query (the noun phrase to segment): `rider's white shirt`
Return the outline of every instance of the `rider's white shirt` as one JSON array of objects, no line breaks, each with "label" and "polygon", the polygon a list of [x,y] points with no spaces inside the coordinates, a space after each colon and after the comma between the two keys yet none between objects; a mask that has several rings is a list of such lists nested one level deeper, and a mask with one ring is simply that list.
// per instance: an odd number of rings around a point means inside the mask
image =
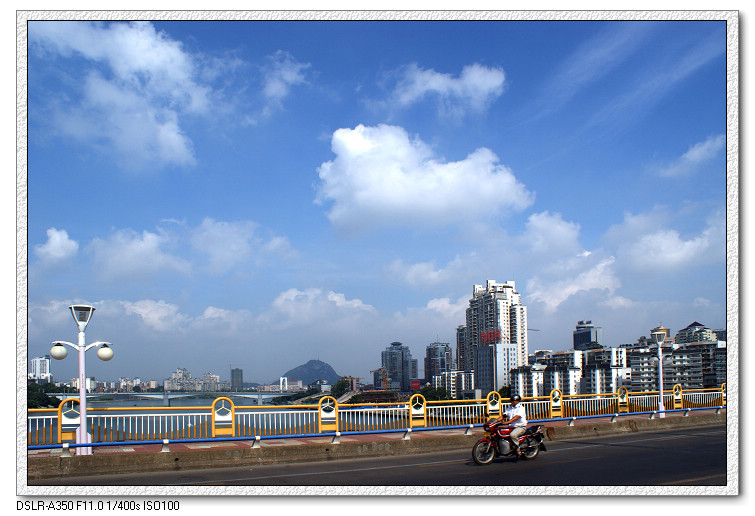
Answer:
[{"label": "rider's white shirt", "polygon": [[505,412],[506,415],[509,421],[516,416],[520,416],[520,418],[511,425],[516,427],[528,425],[527,424],[525,408],[521,402],[514,406],[510,406]]}]

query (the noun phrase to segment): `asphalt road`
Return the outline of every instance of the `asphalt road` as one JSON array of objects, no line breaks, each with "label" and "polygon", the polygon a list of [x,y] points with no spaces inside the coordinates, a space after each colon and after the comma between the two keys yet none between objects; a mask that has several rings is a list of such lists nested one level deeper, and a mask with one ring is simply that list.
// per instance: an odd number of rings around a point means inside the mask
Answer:
[{"label": "asphalt road", "polygon": [[716,425],[664,431],[635,433],[604,437],[575,439],[563,441],[546,441],[547,450],[533,460],[497,459],[491,464],[481,467],[471,460],[471,448],[432,453],[388,457],[215,469],[172,471],[41,480],[29,485],[128,486],[438,486],[479,486],[484,485],[507,486],[521,485],[526,486],[726,486],[726,425]]}]

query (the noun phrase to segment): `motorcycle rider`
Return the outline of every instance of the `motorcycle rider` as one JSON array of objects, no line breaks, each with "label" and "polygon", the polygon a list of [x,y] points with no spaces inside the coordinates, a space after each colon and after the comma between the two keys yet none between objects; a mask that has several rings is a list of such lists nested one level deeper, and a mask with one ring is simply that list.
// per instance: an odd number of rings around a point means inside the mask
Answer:
[{"label": "motorcycle rider", "polygon": [[521,457],[522,453],[518,444],[519,438],[526,430],[527,423],[525,409],[521,403],[521,398],[518,394],[511,397],[509,407],[502,415],[498,417],[496,421],[499,422],[503,421],[504,416],[508,419],[507,426],[514,427],[509,436],[518,457]]}]

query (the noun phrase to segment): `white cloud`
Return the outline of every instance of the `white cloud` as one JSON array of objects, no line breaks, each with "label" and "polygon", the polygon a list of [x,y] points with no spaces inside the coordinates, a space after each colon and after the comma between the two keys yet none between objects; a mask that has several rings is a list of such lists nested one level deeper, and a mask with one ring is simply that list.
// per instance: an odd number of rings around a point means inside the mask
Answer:
[{"label": "white cloud", "polygon": [[309,288],[305,290],[291,288],[278,295],[272,304],[269,312],[259,317],[260,321],[278,328],[293,326],[300,326],[315,322],[319,324],[330,319],[335,320],[359,316],[364,314],[375,313],[375,308],[357,299],[348,300],[343,294],[330,291],[326,292],[318,288]]},{"label": "white cloud", "polygon": [[233,335],[238,338],[252,327],[253,321],[252,314],[246,310],[229,310],[217,307],[210,306],[203,311],[202,315],[196,318],[191,322],[190,329],[205,332],[211,332],[215,334]]},{"label": "white cloud", "polygon": [[382,225],[415,226],[430,225],[437,226],[484,220],[509,210],[521,210],[533,203],[533,195],[516,179],[511,170],[500,164],[496,155],[488,149],[480,148],[461,161],[444,163],[433,155],[432,150],[420,140],[411,140],[404,128],[386,125],[371,127],[360,125],[353,129],[340,129],[334,132],[332,139],[332,150],[337,156],[335,160],[323,163],[318,171],[321,181],[315,203],[334,202],[327,216],[333,224],[346,230],[361,230]]},{"label": "white cloud", "polygon": [[717,156],[719,152],[724,148],[726,141],[725,135],[719,135],[714,137],[709,137],[706,141],[698,143],[690,147],[688,151],[669,165],[665,167],[660,171],[660,175],[669,177],[682,176],[687,175],[695,171],[700,165],[711,160]]},{"label": "white cloud", "polygon": [[616,288],[621,287],[620,283],[613,270],[615,259],[611,257],[600,262],[588,269],[573,277],[547,282],[537,277],[532,278],[527,285],[528,299],[545,304],[545,313],[552,313],[569,298],[576,294],[593,290],[605,290],[612,294]]},{"label": "white cloud", "polygon": [[395,88],[393,95],[395,102],[402,106],[407,106],[420,101],[427,97],[437,97],[439,110],[443,115],[462,115],[468,110],[479,112],[483,111],[492,101],[503,93],[505,81],[505,72],[499,68],[489,68],[476,63],[464,67],[459,77],[455,78],[450,75],[420,68],[415,64],[408,65],[403,71],[403,76]]},{"label": "white cloud", "polygon": [[465,312],[469,304],[468,298],[464,297],[459,298],[456,302],[452,302],[448,297],[431,299],[426,306],[426,310],[434,311],[440,314],[446,319],[452,321],[458,321],[458,324],[463,324],[465,320]]},{"label": "white cloud", "polygon": [[[182,130],[181,118],[188,114],[212,114],[213,92],[210,86],[201,83],[201,61],[185,51],[180,43],[159,32],[149,22],[115,23],[67,22],[38,21],[29,23],[30,48],[45,55],[54,54],[67,58],[76,57],[87,59],[92,68],[82,81],[80,91],[69,97],[59,96],[56,102],[62,103],[51,108],[59,131],[92,144],[103,146],[103,153],[113,149],[120,155],[122,166],[129,168],[140,168],[149,163],[152,167],[163,164],[185,166],[195,163],[191,143]],[[82,100],[65,104],[67,98],[76,98],[80,95]]]},{"label": "white cloud", "polygon": [[259,262],[267,256],[272,256],[283,259],[291,259],[298,255],[285,237],[275,236],[270,237],[266,240],[262,235],[262,230],[259,225],[251,221],[237,221],[233,222],[217,221],[206,217],[197,228],[192,231],[191,245],[209,256],[209,266],[212,274],[222,274],[239,265],[248,263],[253,260]]},{"label": "white cloud", "polygon": [[237,264],[245,262],[251,258],[255,243],[255,232],[258,227],[256,223],[250,221],[232,222],[216,221],[210,218],[205,218],[200,225],[192,232],[191,243],[193,247],[209,255],[210,268],[213,274],[221,274],[227,271]]},{"label": "white cloud", "polygon": [[267,57],[268,63],[264,69],[264,81],[263,94],[273,106],[279,107],[282,100],[289,95],[292,86],[306,83],[304,71],[311,66],[309,63],[302,63],[295,60],[291,54],[285,51],[279,50],[272,55]]},{"label": "white cloud", "polygon": [[35,246],[35,252],[39,259],[48,264],[53,264],[67,261],[76,255],[78,251],[79,245],[75,240],[70,239],[66,230],[58,230],[55,228],[51,228],[46,231],[48,239],[44,244]]},{"label": "white cloud", "polygon": [[389,274],[393,277],[399,277],[404,281],[411,285],[418,286],[430,284],[436,284],[442,281],[443,271],[436,268],[435,261],[412,264],[406,264],[401,260],[396,260],[387,267]]},{"label": "white cloud", "polygon": [[629,299],[622,296],[614,296],[603,302],[600,305],[607,306],[610,308],[617,309],[621,309],[633,307],[635,303]]},{"label": "white cloud", "polygon": [[667,210],[659,207],[654,207],[651,211],[643,213],[633,214],[629,212],[624,212],[624,219],[621,224],[617,224],[613,225],[606,230],[604,237],[607,242],[616,246],[620,246],[629,241],[641,238],[644,235],[652,232],[669,223],[671,217]]},{"label": "white cloud", "polygon": [[676,230],[662,230],[644,236],[633,244],[628,250],[628,256],[635,268],[671,269],[706,260],[710,253],[719,254],[723,257],[726,250],[723,246],[719,248],[720,253],[715,253],[713,246],[717,241],[716,229],[708,227],[700,235],[684,240]]},{"label": "white cloud", "polygon": [[264,242],[261,248],[264,253],[283,259],[290,259],[297,258],[299,255],[298,251],[294,249],[291,243],[286,237],[275,236],[270,238],[267,242]]},{"label": "white cloud", "polygon": [[531,215],[527,220],[525,232],[521,238],[522,243],[538,255],[568,254],[568,255],[587,252],[581,250],[578,242],[580,230],[579,224],[565,221],[560,213],[551,214],[547,211]]},{"label": "white cloud", "polygon": [[666,65],[661,68],[649,68],[638,75],[624,94],[615,98],[601,110],[595,113],[587,125],[592,126],[608,124],[615,128],[620,124],[632,123],[639,119],[671,93],[676,86],[698,70],[723,54],[726,47],[722,45],[718,35],[711,32],[710,36],[697,39],[691,47],[680,46],[677,55],[670,56]]},{"label": "white cloud", "polygon": [[653,213],[663,213],[655,209],[652,213],[634,215],[627,213],[622,224],[612,226],[606,233],[606,240],[617,245],[617,255],[622,265],[637,270],[675,270],[680,271],[684,268],[725,260],[726,240],[725,217],[719,212],[715,212],[709,216],[705,227],[699,233],[685,237],[676,229],[666,227],[671,219],[664,214],[656,218]]},{"label": "white cloud", "polygon": [[327,300],[332,303],[334,303],[336,307],[343,309],[372,312],[376,310],[371,306],[364,303],[358,299],[347,300],[344,294],[329,291],[327,295]]},{"label": "white cloud", "polygon": [[443,267],[437,267],[435,261],[423,262],[412,264],[408,264],[399,259],[395,260],[385,267],[385,271],[386,275],[395,280],[417,287],[421,287],[440,284],[450,282],[452,283],[459,280],[459,276],[464,274],[470,267],[474,267],[471,262],[475,259],[475,252],[464,256],[457,256]]},{"label": "white cloud", "polygon": [[189,320],[187,316],[180,314],[178,306],[161,300],[157,301],[151,300],[141,300],[135,302],[121,301],[126,315],[134,314],[139,316],[147,327],[157,331],[171,332],[180,331]]},{"label": "white cloud", "polygon": [[120,230],[111,235],[107,241],[97,238],[93,239],[89,246],[94,254],[94,269],[100,278],[105,280],[126,279],[143,279],[156,273],[175,272],[183,274],[189,273],[191,269],[190,264],[185,260],[172,255],[162,248],[168,244],[169,240],[164,234],[158,234],[144,231],[140,234],[130,230]]},{"label": "white cloud", "polygon": [[544,115],[556,110],[567,104],[571,99],[609,73],[620,64],[644,42],[646,33],[656,29],[652,24],[640,24],[629,22],[610,24],[580,46],[565,60],[545,87],[538,100],[542,110],[537,116]]},{"label": "white cloud", "polygon": [[104,147],[102,151],[112,148],[121,156],[123,167],[138,169],[149,163],[163,163],[177,165],[191,165],[195,163],[191,142],[181,130],[176,111],[164,107],[126,86],[103,79],[98,73],[92,71],[84,81],[85,98],[81,105],[70,109],[57,111],[54,118],[60,130],[84,142],[90,142]]}]

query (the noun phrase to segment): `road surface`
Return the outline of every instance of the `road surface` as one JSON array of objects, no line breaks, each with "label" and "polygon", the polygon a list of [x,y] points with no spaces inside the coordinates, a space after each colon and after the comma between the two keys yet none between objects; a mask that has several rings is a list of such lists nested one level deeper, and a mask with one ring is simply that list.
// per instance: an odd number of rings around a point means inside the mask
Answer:
[{"label": "road surface", "polygon": [[431,453],[386,457],[349,459],[318,462],[162,472],[150,472],[138,474],[120,474],[38,480],[33,481],[28,485],[129,486],[398,486],[635,486],[641,485],[662,486],[726,486],[726,425],[710,426],[545,442],[548,449],[533,460],[517,460],[510,458],[499,458],[489,465],[479,466],[471,459],[471,448]]}]

